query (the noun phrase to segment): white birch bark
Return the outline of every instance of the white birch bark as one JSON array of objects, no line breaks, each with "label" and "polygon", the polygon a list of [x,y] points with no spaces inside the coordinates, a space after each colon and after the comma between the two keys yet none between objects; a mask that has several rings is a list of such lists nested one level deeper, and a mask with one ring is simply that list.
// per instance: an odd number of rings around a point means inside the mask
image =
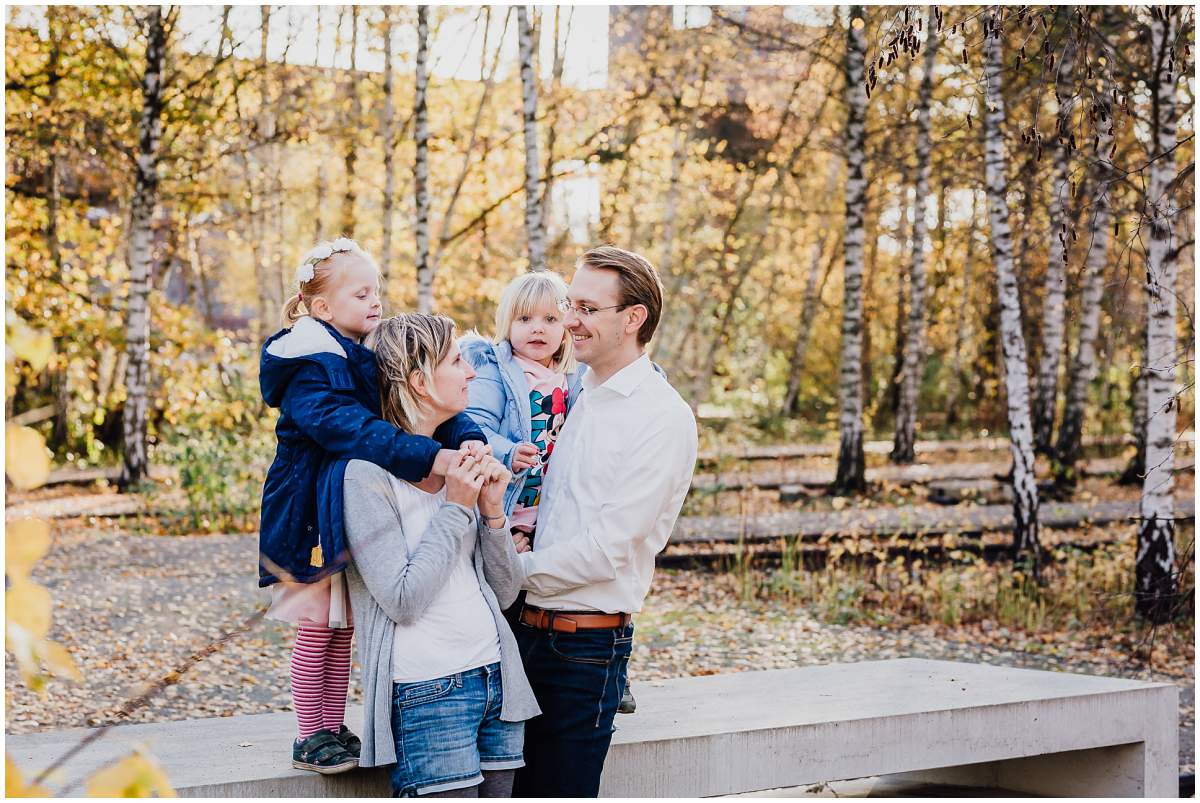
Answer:
[{"label": "white birch bark", "polygon": [[1094,152],[1095,195],[1092,200],[1093,214],[1089,233],[1082,292],[1078,341],[1069,375],[1065,406],[1054,451],[1055,486],[1062,491],[1073,490],[1077,481],[1076,464],[1081,457],[1082,435],[1089,391],[1098,371],[1096,344],[1098,339],[1112,216],[1110,195],[1116,175],[1108,155],[1113,139],[1112,133],[1111,82],[1105,81],[1102,97],[1103,111],[1095,123],[1097,127]]},{"label": "white birch bark", "polygon": [[142,106],[138,129],[138,148],[135,166],[135,186],[132,199],[127,249],[130,274],[125,327],[125,352],[127,359],[125,373],[126,399],[122,416],[123,458],[119,486],[126,490],[148,477],[147,429],[150,319],[148,301],[153,264],[153,218],[158,198],[160,145],[162,136],[163,78],[167,39],[163,8],[154,5],[149,11],[144,71],[141,84]]},{"label": "white birch bark", "polygon": [[840,438],[837,471],[833,489],[841,493],[865,490],[865,473],[862,368],[863,302],[862,294],[863,272],[864,219],[867,183],[864,176],[866,95],[864,80],[865,44],[865,8],[857,5],[849,7],[845,69],[847,114],[845,141],[847,153],[846,206],[844,245],[844,289],[839,378],[839,428]]},{"label": "white birch bark", "polygon": [[429,213],[430,209],[428,157],[428,146],[429,134],[427,100],[428,77],[427,68],[429,52],[429,27],[428,22],[429,6],[418,6],[418,36],[416,62],[414,120],[416,148],[414,178],[416,209],[415,232],[416,245],[417,303],[418,311],[427,314],[432,311],[433,266],[430,261],[429,244]]},{"label": "white birch bark", "polygon": [[525,223],[527,238],[530,270],[545,270],[545,232],[540,189],[540,162],[538,154],[536,75],[533,66],[534,36],[527,7],[519,4],[517,8],[521,82],[522,87],[525,154]]},{"label": "white birch bark", "polygon": [[1179,9],[1153,7],[1151,29],[1154,62],[1153,103],[1155,128],[1154,159],[1151,164],[1144,217],[1149,223],[1150,233],[1147,254],[1148,317],[1145,366],[1147,410],[1145,444],[1145,474],[1142,487],[1136,563],[1136,596],[1138,613],[1155,623],[1167,622],[1172,615],[1176,591],[1174,533],[1173,475],[1177,404],[1176,366],[1180,359],[1177,349],[1176,320],[1176,277],[1178,269],[1173,240],[1173,217],[1178,213],[1169,187],[1175,175],[1176,120],[1175,97],[1176,76],[1170,55],[1174,51]]},{"label": "white birch bark", "polygon": [[383,151],[384,184],[382,203],[382,234],[380,256],[381,283],[383,302],[389,302],[391,294],[391,284],[390,280],[392,253],[395,177],[394,153],[396,144],[395,140],[394,81],[392,55],[393,10],[391,6],[383,6],[382,40],[384,52],[383,87],[383,103],[380,122],[381,140]]},{"label": "white birch bark", "polygon": [[924,371],[925,331],[926,254],[927,226],[925,218],[926,200],[929,193],[932,148],[930,111],[933,89],[933,74],[938,46],[936,11],[930,6],[926,27],[927,37],[924,68],[918,103],[917,138],[917,174],[909,302],[899,404],[896,419],[896,428],[891,460],[896,463],[913,463],[915,456],[916,422],[920,382]]},{"label": "white birch bark", "polygon": [[985,179],[987,191],[993,265],[996,273],[1004,360],[1008,420],[1014,465],[1012,475],[1014,515],[1013,548],[1014,560],[1027,555],[1035,578],[1039,572],[1040,554],[1038,510],[1039,502],[1035,473],[1026,346],[1021,327],[1020,302],[1012,255],[1012,241],[1006,197],[1007,185],[1007,161],[1001,128],[1005,114],[1001,89],[1003,69],[998,15],[993,17],[990,34],[985,39],[986,94],[983,127],[985,150]]},{"label": "white birch bark", "polygon": [[1070,179],[1071,98],[1074,93],[1073,68],[1073,42],[1069,40],[1063,48],[1055,90],[1058,118],[1054,154],[1054,177],[1048,213],[1051,225],[1052,237],[1046,248],[1049,255],[1044,281],[1044,300],[1042,312],[1042,352],[1038,367],[1037,390],[1035,395],[1034,418],[1035,447],[1039,452],[1048,453],[1052,444],[1059,383],[1058,377],[1064,347],[1066,279],[1072,225]]}]

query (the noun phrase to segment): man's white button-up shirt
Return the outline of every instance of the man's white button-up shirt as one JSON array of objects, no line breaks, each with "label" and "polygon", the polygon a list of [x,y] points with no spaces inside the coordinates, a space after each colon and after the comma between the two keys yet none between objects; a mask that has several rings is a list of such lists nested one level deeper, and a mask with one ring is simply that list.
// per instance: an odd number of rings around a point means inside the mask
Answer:
[{"label": "man's white button-up shirt", "polygon": [[696,420],[687,404],[655,368],[644,354],[601,384],[595,384],[591,372],[585,373],[579,398],[574,402],[556,444],[544,479],[533,551],[519,555],[529,604],[549,609],[634,613],[640,610],[651,583],[655,557],[667,544],[691,482],[697,454]]}]

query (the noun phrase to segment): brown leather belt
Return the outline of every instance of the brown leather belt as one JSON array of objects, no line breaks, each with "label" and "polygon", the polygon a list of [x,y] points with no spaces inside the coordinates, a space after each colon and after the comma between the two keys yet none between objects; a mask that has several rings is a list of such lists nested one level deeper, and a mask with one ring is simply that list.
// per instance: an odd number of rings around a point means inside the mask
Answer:
[{"label": "brown leather belt", "polygon": [[535,606],[525,605],[520,613],[520,621],[534,628],[559,632],[573,633],[578,630],[593,629],[613,629],[627,625],[631,620],[631,613],[616,613],[612,614],[591,612],[546,610]]}]

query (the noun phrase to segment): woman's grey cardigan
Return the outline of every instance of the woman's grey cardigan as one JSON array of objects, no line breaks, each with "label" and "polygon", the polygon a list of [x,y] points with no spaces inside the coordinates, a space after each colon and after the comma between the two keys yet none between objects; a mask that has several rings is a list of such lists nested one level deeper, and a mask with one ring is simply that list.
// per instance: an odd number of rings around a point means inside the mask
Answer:
[{"label": "woman's grey cardigan", "polygon": [[391,726],[392,683],[392,657],[395,623],[408,624],[417,620],[440,591],[460,551],[463,537],[474,527],[479,537],[473,556],[477,578],[500,637],[502,692],[501,720],[514,722],[529,719],[541,713],[524,672],[516,642],[501,610],[513,603],[519,590],[505,551],[512,548],[508,529],[490,530],[470,509],[447,502],[433,516],[416,550],[409,558],[403,516],[386,470],[366,461],[354,460],[347,465],[344,482],[345,532],[351,559],[346,572],[358,644],[364,700],[364,720],[360,766],[369,767],[397,762]]}]

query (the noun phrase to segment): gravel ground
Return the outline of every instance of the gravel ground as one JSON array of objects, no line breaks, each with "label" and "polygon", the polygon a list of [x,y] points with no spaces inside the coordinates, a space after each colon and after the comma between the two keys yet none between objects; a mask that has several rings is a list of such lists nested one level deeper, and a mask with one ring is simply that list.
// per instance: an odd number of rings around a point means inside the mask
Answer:
[{"label": "gravel ground", "polygon": [[[256,588],[256,535],[227,535],[176,537],[130,534],[105,521],[86,522],[58,522],[51,553],[35,567],[34,577],[51,590],[55,603],[52,637],[69,648],[85,677],[81,685],[53,680],[42,698],[21,685],[12,661],[6,662],[6,734],[105,723],[117,717],[125,704],[222,634],[234,629],[266,604],[269,594]],[[1104,653],[1073,643],[1025,645],[1030,649],[1010,649],[974,643],[970,634],[925,627],[897,630],[825,624],[808,612],[781,602],[743,604],[731,577],[693,571],[660,571],[637,625],[638,636],[630,671],[633,686],[671,677],[912,656],[1171,681],[1181,684],[1181,769],[1194,769],[1194,662],[1170,674],[1112,661],[1112,651]],[[140,722],[289,710],[287,670],[292,630],[287,625],[263,620],[196,665],[146,707],[132,713],[128,720]],[[351,681],[351,700],[358,702],[358,682]]]}]

